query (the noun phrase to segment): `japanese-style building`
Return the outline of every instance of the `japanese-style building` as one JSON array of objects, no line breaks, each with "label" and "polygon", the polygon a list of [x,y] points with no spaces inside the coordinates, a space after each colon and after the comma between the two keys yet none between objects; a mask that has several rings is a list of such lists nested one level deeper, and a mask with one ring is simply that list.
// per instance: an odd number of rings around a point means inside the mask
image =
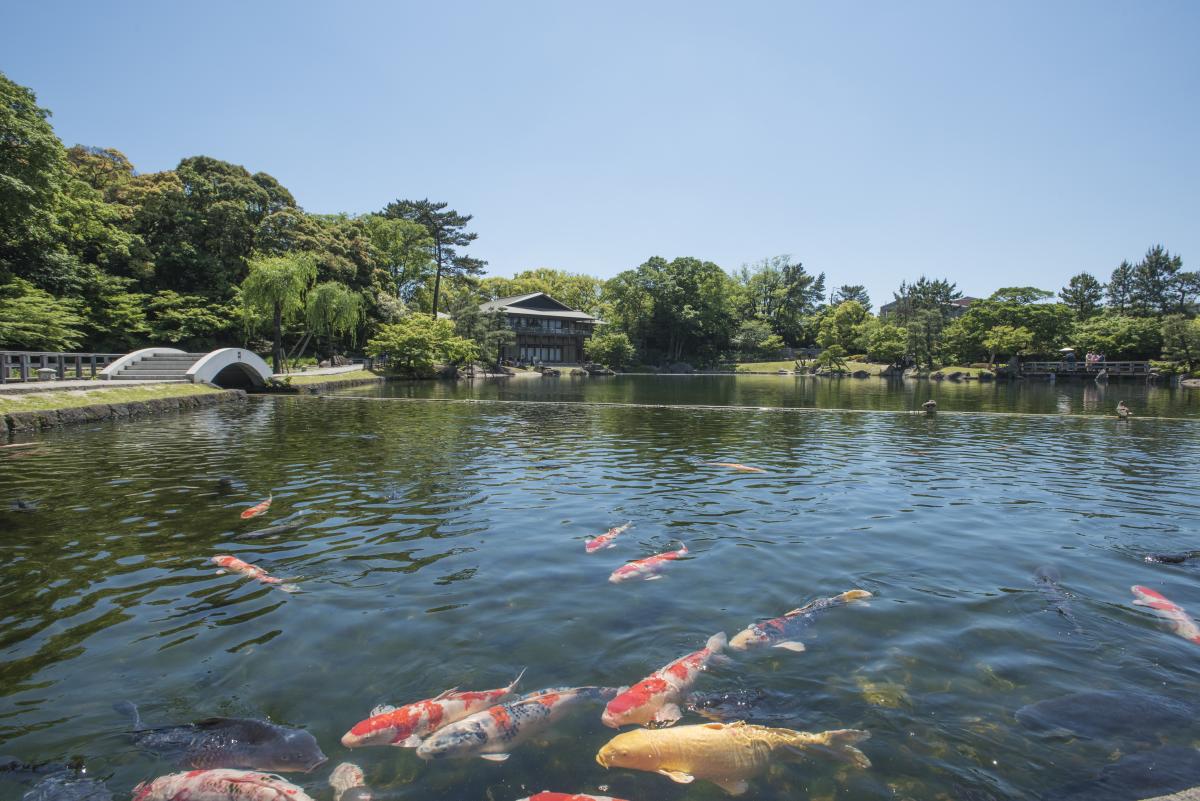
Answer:
[{"label": "japanese-style building", "polygon": [[536,292],[523,295],[501,298],[482,304],[480,310],[488,314],[499,310],[506,314],[509,325],[516,334],[516,342],[503,348],[500,358],[527,364],[542,362],[549,364],[580,363],[585,360],[583,348],[585,340],[592,335],[595,326],[601,321],[589,314],[571,308],[542,292]]}]

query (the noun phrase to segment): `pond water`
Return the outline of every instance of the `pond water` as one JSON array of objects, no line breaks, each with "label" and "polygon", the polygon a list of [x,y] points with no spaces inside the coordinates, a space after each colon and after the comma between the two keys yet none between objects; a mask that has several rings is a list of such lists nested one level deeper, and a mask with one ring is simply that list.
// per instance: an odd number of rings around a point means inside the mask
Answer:
[{"label": "pond water", "polygon": [[[385,798],[511,801],[545,789],[669,801],[725,798],[719,787],[597,765],[594,754],[614,735],[591,706],[515,750],[509,761],[422,761],[408,748],[343,749],[340,736],[377,704],[427,699],[450,687],[500,688],[526,667],[523,690],[568,685],[627,685],[724,633],[854,587],[876,595],[869,605],[831,609],[803,635],[807,651],[750,651],[699,676],[696,692],[762,691],[768,700],[747,719],[808,731],[868,729],[866,771],[824,761],[779,762],[751,784],[745,799],[924,799],[1135,798],[1200,782],[1200,768],[1179,755],[1200,739],[1200,716],[1162,726],[1140,714],[1147,693],[1195,705],[1200,650],[1131,601],[1130,585],[1146,585],[1200,615],[1200,564],[1146,564],[1146,552],[1200,549],[1200,425],[1193,401],[1181,393],[1113,383],[1097,398],[1092,387],[921,386],[896,393],[764,376],[516,382],[510,385],[400,385],[323,397],[255,398],[241,406],[43,434],[34,447],[0,451],[0,751],[34,762],[81,755],[121,800],[137,782],[173,769],[131,746],[112,703],[133,700],[150,723],[180,722],[215,715],[265,717],[311,730],[331,760],[312,774],[288,774],[320,800],[332,798],[325,781],[332,766],[350,759]],[[1113,704],[1075,703],[1058,722],[1077,733],[1033,731],[1015,717],[1022,706],[1084,690],[1117,691]],[[609,584],[612,569],[683,541],[691,552],[655,581]],[[944,409],[1054,412],[1062,407],[1081,416],[988,413],[898,414],[829,409],[765,413],[754,406],[910,409],[933,393]],[[214,554],[234,554],[300,585],[294,594],[213,570]],[[586,554],[584,540],[629,519],[634,525],[612,549]],[[1119,396],[1159,416],[1123,422],[1101,415]],[[1154,778],[1129,787],[1120,766],[1158,755]],[[282,521],[302,521],[301,529],[258,541],[237,537]],[[411,397],[539,400],[563,403],[433,403]],[[272,494],[274,503],[263,517],[242,521],[238,513]],[[1037,583],[1039,566],[1058,570],[1060,589]],[[740,462],[766,471],[744,474],[704,462]],[[23,788],[0,779],[0,798],[19,798]],[[6,511],[17,498],[38,502],[34,512]]]}]

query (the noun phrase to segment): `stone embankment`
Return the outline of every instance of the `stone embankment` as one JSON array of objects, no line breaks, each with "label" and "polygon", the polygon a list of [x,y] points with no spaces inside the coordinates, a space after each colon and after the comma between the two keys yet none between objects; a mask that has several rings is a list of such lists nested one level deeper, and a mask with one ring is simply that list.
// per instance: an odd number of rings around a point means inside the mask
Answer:
[{"label": "stone embankment", "polygon": [[204,394],[187,395],[108,404],[101,403],[53,410],[17,411],[4,413],[0,418],[0,431],[19,433],[49,429],[71,424],[137,418],[173,412],[212,407],[232,402],[244,402],[247,394],[242,390],[223,390]]}]

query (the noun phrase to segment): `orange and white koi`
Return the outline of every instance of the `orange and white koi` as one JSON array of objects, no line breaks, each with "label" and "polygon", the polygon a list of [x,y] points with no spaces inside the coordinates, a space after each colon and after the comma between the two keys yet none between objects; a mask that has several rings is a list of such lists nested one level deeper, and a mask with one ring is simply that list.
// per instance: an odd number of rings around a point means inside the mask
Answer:
[{"label": "orange and white koi", "polygon": [[515,700],[488,708],[442,728],[426,739],[417,749],[417,756],[424,759],[479,757],[492,761],[507,760],[512,749],[530,737],[544,730],[572,709],[591,701],[606,701],[618,694],[615,688],[591,687],[566,687],[543,690],[527,694]]},{"label": "orange and white koi", "polygon": [[1189,616],[1183,608],[1171,601],[1161,594],[1144,586],[1134,585],[1131,589],[1135,597],[1133,604],[1150,608],[1156,614],[1166,620],[1173,633],[1196,644],[1200,644],[1200,627],[1193,618]]},{"label": "orange and white koi", "polygon": [[232,555],[216,555],[210,560],[220,568],[218,575],[227,571],[237,573],[247,578],[256,580],[262,583],[270,585],[276,585],[285,592],[296,592],[300,588],[294,584],[284,583],[283,579],[271,576],[265,569],[246,562]]},{"label": "orange and white koi", "polygon": [[682,715],[679,704],[684,695],[693,685],[701,671],[725,649],[727,642],[725,633],[718,633],[709,638],[704,648],[677,659],[621,693],[608,703],[602,715],[602,723],[613,728],[631,724],[670,726],[679,720]]},{"label": "orange and white koi", "polygon": [[250,519],[262,515],[270,508],[273,499],[273,495],[269,495],[268,499],[265,500],[256,505],[245,510],[240,515],[241,519]]},{"label": "orange and white koi", "polygon": [[763,473],[767,472],[765,469],[757,467],[745,465],[740,463],[722,462],[705,462],[704,464],[708,466],[724,467],[732,469],[739,472],[758,473]]},{"label": "orange and white koi", "polygon": [[818,613],[829,608],[872,597],[870,592],[855,589],[844,592],[836,596],[814,600],[802,607],[791,611],[782,616],[751,625],[734,636],[728,645],[732,650],[743,651],[753,647],[768,645],[798,652],[806,650],[804,644],[796,638]]},{"label": "orange and white koi", "polygon": [[685,545],[682,542],[679,550],[666,552],[630,562],[614,570],[608,579],[612,584],[639,578],[646,580],[653,580],[661,578],[660,571],[670,562],[685,556],[689,553]]},{"label": "orange and white koi", "polygon": [[618,799],[606,796],[598,796],[583,794],[572,794],[543,791],[531,796],[517,801],[622,801],[622,799]]},{"label": "orange and white koi", "polygon": [[390,745],[411,748],[417,748],[425,738],[442,727],[499,703],[504,698],[513,693],[525,671],[523,669],[507,687],[484,691],[460,692],[456,688],[448,690],[433,698],[398,707],[384,706],[376,707],[368,718],[358,723],[342,737],[341,743],[348,748]]},{"label": "orange and white koi", "polygon": [[275,775],[252,771],[225,769],[197,770],[166,775],[138,785],[134,788],[132,801],[222,801],[314,801],[301,788]]},{"label": "orange and white koi", "polygon": [[603,548],[610,548],[615,546],[615,539],[620,535],[633,526],[631,521],[616,527],[611,528],[605,533],[589,540],[585,544],[585,549],[587,553],[592,553]]}]

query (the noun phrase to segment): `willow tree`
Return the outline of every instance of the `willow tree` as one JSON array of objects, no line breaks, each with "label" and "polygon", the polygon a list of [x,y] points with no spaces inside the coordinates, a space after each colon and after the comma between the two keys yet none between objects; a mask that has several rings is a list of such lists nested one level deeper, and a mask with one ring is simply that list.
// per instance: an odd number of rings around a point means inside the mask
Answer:
[{"label": "willow tree", "polygon": [[355,333],[364,318],[364,302],[361,295],[340,282],[326,281],[317,285],[308,293],[305,309],[305,318],[310,334],[316,337],[319,345],[321,336],[325,338],[330,357],[333,356],[333,339],[338,336]]},{"label": "willow tree", "polygon": [[312,254],[294,252],[276,256],[259,256],[249,260],[249,273],[241,285],[244,320],[248,328],[259,314],[271,314],[273,334],[272,362],[274,372],[279,373],[283,368],[282,330],[285,319],[293,317],[304,309],[306,294],[316,279],[317,271],[316,259]]}]

